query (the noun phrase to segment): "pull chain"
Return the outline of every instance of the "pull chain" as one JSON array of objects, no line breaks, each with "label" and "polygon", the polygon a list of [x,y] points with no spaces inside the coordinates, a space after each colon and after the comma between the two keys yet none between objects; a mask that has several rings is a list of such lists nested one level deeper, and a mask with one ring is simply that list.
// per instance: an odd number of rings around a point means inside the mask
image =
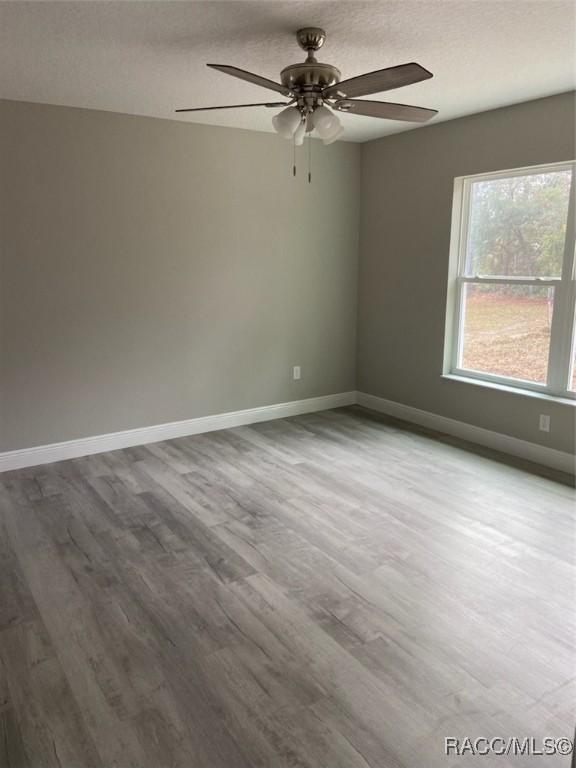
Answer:
[{"label": "pull chain", "polygon": [[309,132],[308,137],[308,183],[311,183],[312,174],[311,173],[311,168],[312,150],[311,139],[311,135]]},{"label": "pull chain", "polygon": [[296,142],[294,137],[293,140],[293,176],[296,177]]}]

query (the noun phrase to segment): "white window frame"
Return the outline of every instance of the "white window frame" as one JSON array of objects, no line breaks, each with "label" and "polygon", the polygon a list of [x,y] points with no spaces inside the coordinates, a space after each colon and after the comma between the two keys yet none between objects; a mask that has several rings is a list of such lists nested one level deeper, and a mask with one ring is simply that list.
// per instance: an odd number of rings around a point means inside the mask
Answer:
[{"label": "white window frame", "polygon": [[[567,389],[572,378],[573,354],[576,314],[575,236],[576,161],[561,162],[459,177],[455,178],[452,215],[443,374],[477,382],[568,399],[576,400],[576,392]],[[570,170],[572,175],[562,272],[561,277],[554,278],[483,276],[466,276],[465,270],[470,212],[470,190],[473,182],[490,180],[557,171]],[[463,337],[464,289],[467,284],[484,284],[532,285],[540,287],[554,286],[554,306],[552,318],[547,382],[544,384],[516,379],[459,367]]]}]

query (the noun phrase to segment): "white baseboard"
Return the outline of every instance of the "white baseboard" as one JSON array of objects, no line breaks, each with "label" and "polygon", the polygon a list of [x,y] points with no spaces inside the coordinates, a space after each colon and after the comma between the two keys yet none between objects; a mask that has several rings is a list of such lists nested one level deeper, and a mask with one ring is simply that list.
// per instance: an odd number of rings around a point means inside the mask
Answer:
[{"label": "white baseboard", "polygon": [[575,457],[571,454],[475,426],[413,407],[361,392],[357,392],[357,404],[372,410],[382,413],[478,444],[571,474],[575,474]]},{"label": "white baseboard", "polygon": [[356,393],[353,391],[225,413],[95,436],[46,445],[0,453],[0,472],[44,464],[130,447],[152,443],[211,431],[224,429],[350,405],[356,403]]},{"label": "white baseboard", "polygon": [[0,472],[44,464],[191,435],[356,404],[410,422],[571,474],[575,474],[575,458],[570,454],[465,423],[393,401],[360,392],[346,392],[336,394],[219,414],[84,438],[53,444],[0,453]]}]

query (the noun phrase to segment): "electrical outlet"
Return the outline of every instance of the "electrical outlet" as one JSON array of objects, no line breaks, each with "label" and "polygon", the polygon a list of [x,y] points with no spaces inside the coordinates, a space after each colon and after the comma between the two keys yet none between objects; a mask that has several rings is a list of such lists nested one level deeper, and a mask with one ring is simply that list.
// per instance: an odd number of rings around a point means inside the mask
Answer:
[{"label": "electrical outlet", "polygon": [[540,431],[550,432],[550,415],[541,414],[539,417],[539,427]]},{"label": "electrical outlet", "polygon": [[301,378],[301,367],[299,366],[294,366],[293,369],[293,380],[300,380]]}]

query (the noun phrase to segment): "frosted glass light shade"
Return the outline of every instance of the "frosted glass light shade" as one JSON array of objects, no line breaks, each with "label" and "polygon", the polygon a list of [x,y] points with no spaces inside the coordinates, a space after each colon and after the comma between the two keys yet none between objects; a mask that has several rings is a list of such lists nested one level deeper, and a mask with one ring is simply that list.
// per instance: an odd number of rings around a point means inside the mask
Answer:
[{"label": "frosted glass light shade", "polygon": [[302,120],[294,133],[294,141],[297,146],[301,146],[303,144],[306,132],[306,121]]},{"label": "frosted glass light shade", "polygon": [[325,106],[319,106],[314,112],[311,119],[313,124],[314,129],[318,132],[319,136],[323,139],[330,137],[335,130],[339,127],[340,122],[337,116]]},{"label": "frosted glass light shade", "polygon": [[322,105],[315,109],[311,116],[311,122],[316,130],[320,129],[324,127],[328,128],[332,123],[336,116],[327,107]]},{"label": "frosted glass light shade", "polygon": [[323,143],[326,145],[332,144],[340,138],[344,132],[344,128],[338,120],[338,124],[334,130],[325,137],[323,137]]},{"label": "frosted glass light shade", "polygon": [[289,139],[292,137],[298,128],[301,121],[301,115],[299,109],[295,107],[288,107],[272,118],[272,124],[277,133],[284,138]]}]

